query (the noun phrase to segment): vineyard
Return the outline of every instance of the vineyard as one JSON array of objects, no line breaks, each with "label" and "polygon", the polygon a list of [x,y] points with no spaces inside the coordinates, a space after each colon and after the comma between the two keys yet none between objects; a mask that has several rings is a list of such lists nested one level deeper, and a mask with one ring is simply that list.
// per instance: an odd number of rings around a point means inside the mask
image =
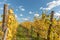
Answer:
[{"label": "vineyard", "polygon": [[20,23],[17,21],[14,13],[13,9],[8,9],[8,5],[6,4],[4,4],[3,14],[2,17],[2,21],[0,23],[0,40],[60,40],[60,19],[56,19],[54,16],[54,11],[50,11],[52,12],[48,15],[44,12],[41,13],[43,14],[39,17],[34,17],[34,18],[33,22],[27,21]]}]

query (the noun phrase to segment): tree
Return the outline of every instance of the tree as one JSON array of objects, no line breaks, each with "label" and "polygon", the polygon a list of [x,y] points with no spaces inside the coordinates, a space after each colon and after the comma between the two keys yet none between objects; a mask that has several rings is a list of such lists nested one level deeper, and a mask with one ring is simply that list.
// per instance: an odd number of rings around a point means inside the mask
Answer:
[{"label": "tree", "polygon": [[7,17],[8,15],[7,22],[7,27],[8,29],[7,40],[16,40],[16,36],[15,33],[16,35],[16,30],[18,26],[18,23],[15,17],[14,13],[12,9],[10,9],[9,11],[8,9],[8,13]]}]

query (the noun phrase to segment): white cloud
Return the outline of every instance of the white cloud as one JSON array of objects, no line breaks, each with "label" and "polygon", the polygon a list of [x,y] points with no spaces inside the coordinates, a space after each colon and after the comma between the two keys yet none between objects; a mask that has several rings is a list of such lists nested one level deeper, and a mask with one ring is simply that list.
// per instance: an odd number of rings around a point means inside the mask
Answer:
[{"label": "white cloud", "polygon": [[2,6],[0,9],[1,10],[3,10]]},{"label": "white cloud", "polygon": [[47,8],[45,8],[41,7],[40,9],[46,10],[50,10],[55,7],[58,6],[60,6],[60,0],[57,0],[47,3]]},{"label": "white cloud", "polygon": [[43,7],[40,7],[40,9],[43,9]]},{"label": "white cloud", "polygon": [[28,21],[30,19],[26,18],[22,18],[23,21]]},{"label": "white cloud", "polygon": [[15,13],[15,17],[17,18],[18,17]]},{"label": "white cloud", "polygon": [[54,17],[58,19],[60,17],[60,13],[56,12],[54,15]]},{"label": "white cloud", "polygon": [[60,11],[58,11],[59,12],[60,14]]},{"label": "white cloud", "polygon": [[19,6],[19,8],[21,11],[25,11],[24,7],[23,6]]},{"label": "white cloud", "polygon": [[8,3],[7,2],[8,6],[12,5],[9,3]]},{"label": "white cloud", "polygon": [[25,9],[23,8],[20,9],[23,11],[25,11]]},{"label": "white cloud", "polygon": [[36,13],[36,14],[33,15],[37,17],[40,15]]},{"label": "white cloud", "polygon": [[35,12],[29,11],[29,14],[33,14]]},{"label": "white cloud", "polygon": [[23,16],[23,14],[20,14],[20,16]]},{"label": "white cloud", "polygon": [[60,16],[60,13],[56,12],[54,15],[56,16]]},{"label": "white cloud", "polygon": [[46,8],[40,7],[40,9],[45,10],[50,10],[50,8]]}]

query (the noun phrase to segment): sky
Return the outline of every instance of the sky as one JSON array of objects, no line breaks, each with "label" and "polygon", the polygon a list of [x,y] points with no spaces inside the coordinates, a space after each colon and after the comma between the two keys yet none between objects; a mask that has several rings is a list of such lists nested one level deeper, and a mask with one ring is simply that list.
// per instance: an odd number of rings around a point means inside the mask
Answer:
[{"label": "sky", "polygon": [[[3,8],[4,4],[8,4],[10,10],[10,8],[13,8],[14,12],[15,15],[17,20],[20,22],[29,21],[33,21],[34,17],[36,16],[37,17],[41,15],[42,14],[42,10],[47,10],[48,14],[47,12],[48,15],[52,10],[56,12],[55,13],[54,15],[59,17],[60,15],[60,0],[0,0],[0,15],[4,14],[3,13]],[[1,20],[2,20],[1,16],[0,19]]]}]

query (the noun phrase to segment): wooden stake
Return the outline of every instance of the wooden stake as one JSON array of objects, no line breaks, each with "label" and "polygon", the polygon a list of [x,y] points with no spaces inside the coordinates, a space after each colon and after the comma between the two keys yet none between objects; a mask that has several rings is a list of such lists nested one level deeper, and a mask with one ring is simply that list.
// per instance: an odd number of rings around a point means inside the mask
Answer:
[{"label": "wooden stake", "polygon": [[2,26],[2,30],[4,34],[2,40],[4,40],[5,35],[7,27],[7,19],[8,9],[8,5],[6,4],[4,4],[3,16]]},{"label": "wooden stake", "polygon": [[50,21],[51,23],[48,30],[47,40],[50,40],[50,36],[49,38],[50,34],[52,25],[54,13],[54,10],[53,12],[52,10],[51,15]]}]

